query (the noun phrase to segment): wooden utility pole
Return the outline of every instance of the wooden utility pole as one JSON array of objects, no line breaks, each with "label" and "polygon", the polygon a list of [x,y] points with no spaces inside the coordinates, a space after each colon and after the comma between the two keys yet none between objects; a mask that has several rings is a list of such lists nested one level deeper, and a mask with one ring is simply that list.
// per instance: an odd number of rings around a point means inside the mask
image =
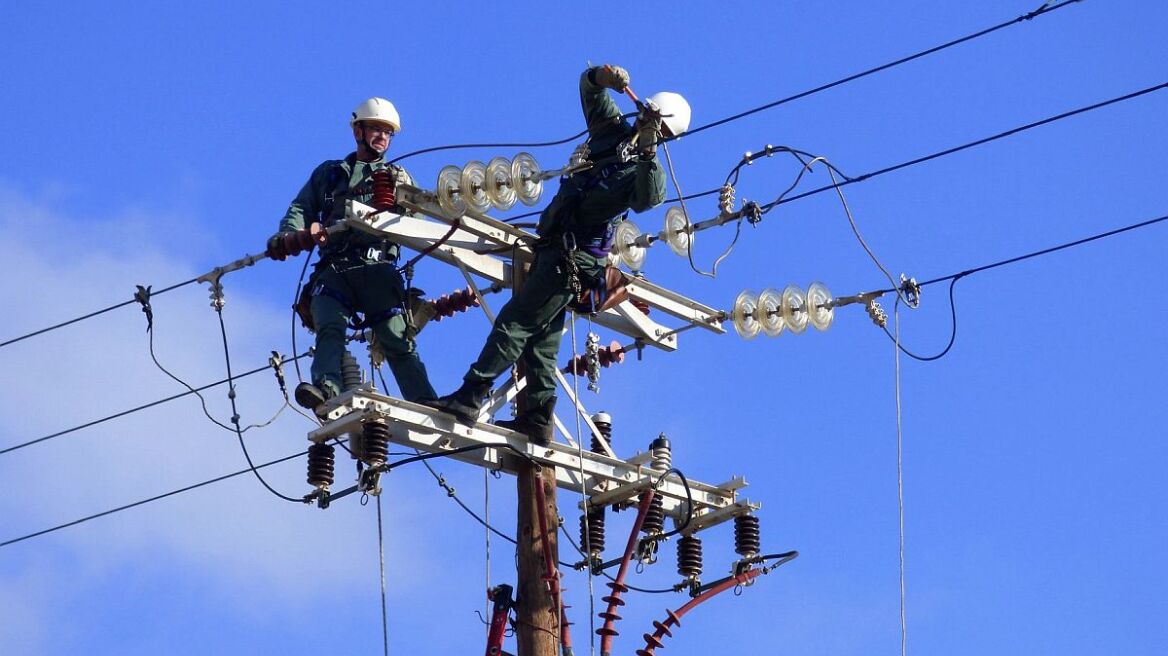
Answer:
[{"label": "wooden utility pole", "polygon": [[[517,476],[517,596],[515,632],[518,656],[556,656],[561,634],[561,611],[544,580],[545,566],[544,542],[549,546],[551,563],[558,563],[557,529],[558,521],[556,474],[553,466],[543,466],[538,469],[529,463],[519,465]],[[517,263],[513,268],[513,295],[521,289],[526,279],[526,267]],[[541,539],[538,506],[541,496],[544,500],[544,516],[547,521],[547,540]],[[521,415],[528,408],[527,395],[525,391],[517,396],[518,410]],[[521,360],[517,365],[520,378],[525,374]],[[543,495],[538,494],[537,487],[542,487]]]}]

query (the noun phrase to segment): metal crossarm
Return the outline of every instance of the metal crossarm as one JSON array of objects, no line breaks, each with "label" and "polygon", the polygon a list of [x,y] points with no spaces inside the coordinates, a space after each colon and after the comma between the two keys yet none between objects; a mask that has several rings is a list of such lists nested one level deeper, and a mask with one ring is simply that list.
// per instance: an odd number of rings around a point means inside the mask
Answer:
[{"label": "metal crossarm", "polygon": [[[521,434],[490,424],[462,425],[446,414],[431,408],[384,395],[361,387],[331,399],[325,425],[309,433],[308,437],[314,444],[360,431],[365,420],[376,417],[388,423],[390,443],[434,453],[487,444],[488,448],[450,454],[451,458],[479,466],[515,474],[521,462],[505,448],[489,448],[489,445],[508,445],[525,453],[538,463],[554,466],[557,487],[587,494],[597,502],[620,503],[631,499],[641,491],[656,484],[657,493],[663,498],[665,513],[679,519],[687,514],[687,493],[679,478],[670,475],[659,481],[662,472],[649,468],[634,458],[633,462],[585,451],[582,462],[577,448],[564,444],[533,445]],[[693,505],[691,525],[707,527],[759,507],[737,496],[737,489],[746,484],[741,478],[734,478],[730,487],[722,487],[688,479]],[[581,486],[580,471],[585,475]]]},{"label": "metal crossarm", "polygon": [[[678,348],[678,331],[662,324],[645,314],[637,306],[648,307],[692,325],[718,333],[724,333],[722,312],[638,277],[630,277],[628,285],[629,299],[617,306],[595,316],[596,323],[646,344],[670,352]],[[458,228],[430,255],[452,266],[458,266],[494,282],[509,285],[512,275],[510,257],[525,262],[532,260],[534,235],[486,215],[470,212],[458,218]],[[430,192],[402,184],[399,191],[401,205],[411,211],[434,219],[438,222],[387,211],[380,211],[355,201],[346,201],[346,224],[356,230],[389,238],[410,248],[421,251],[444,237],[455,222],[444,215]]]}]

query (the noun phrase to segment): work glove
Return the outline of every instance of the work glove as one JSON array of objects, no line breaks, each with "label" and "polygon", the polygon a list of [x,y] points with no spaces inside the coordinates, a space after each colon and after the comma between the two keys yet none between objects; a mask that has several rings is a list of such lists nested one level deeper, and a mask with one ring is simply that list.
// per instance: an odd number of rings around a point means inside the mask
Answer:
[{"label": "work glove", "polygon": [[623,92],[630,82],[630,77],[628,72],[623,68],[619,66],[609,65],[605,65],[596,68],[593,76],[597,85],[615,90],[619,92]]},{"label": "work glove", "polygon": [[655,154],[657,145],[662,139],[662,117],[658,107],[647,101],[642,108],[636,124],[637,134],[636,139],[638,152],[642,158],[652,158]]},{"label": "work glove", "polygon": [[266,254],[271,258],[275,260],[282,261],[286,260],[288,256],[287,243],[285,239],[286,235],[292,234],[289,232],[277,232],[268,239],[266,246]]}]

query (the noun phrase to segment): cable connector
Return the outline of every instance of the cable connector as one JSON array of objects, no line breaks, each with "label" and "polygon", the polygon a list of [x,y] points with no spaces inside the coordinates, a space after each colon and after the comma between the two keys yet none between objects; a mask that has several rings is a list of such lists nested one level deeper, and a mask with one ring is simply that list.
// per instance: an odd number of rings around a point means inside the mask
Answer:
[{"label": "cable connector", "polygon": [[593,392],[599,392],[600,364],[600,348],[599,335],[594,332],[589,332],[586,339],[585,350],[585,362],[588,380],[588,389]]},{"label": "cable connector", "polygon": [[137,289],[133,297],[134,301],[138,302],[142,306],[141,308],[147,319],[147,327],[146,332],[152,332],[153,315],[152,308],[150,304],[151,286],[136,285]]},{"label": "cable connector", "polygon": [[286,383],[283,368],[283,359],[278,351],[273,350],[268,361],[269,365],[274,369],[274,373],[280,389],[284,397],[287,398]]},{"label": "cable connector", "polygon": [[921,287],[914,278],[908,278],[903,272],[900,276],[901,285],[900,289],[906,303],[911,308],[918,308],[920,303]]},{"label": "cable connector", "polygon": [[886,327],[888,318],[886,313],[875,298],[868,300],[865,307],[869,316],[874,324],[882,328]]},{"label": "cable connector", "polygon": [[728,215],[734,212],[735,196],[735,188],[728,182],[721,187],[719,194],[719,199],[718,203],[719,209],[722,215]]},{"label": "cable connector", "polygon": [[761,222],[763,213],[762,209],[755,201],[745,201],[742,211],[743,215],[752,226],[756,225]]}]

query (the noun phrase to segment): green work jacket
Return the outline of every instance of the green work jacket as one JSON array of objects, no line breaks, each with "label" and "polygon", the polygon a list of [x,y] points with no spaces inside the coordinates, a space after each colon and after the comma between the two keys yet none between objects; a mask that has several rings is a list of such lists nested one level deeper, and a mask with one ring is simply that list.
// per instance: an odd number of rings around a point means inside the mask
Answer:
[{"label": "green work jacket", "polygon": [[628,210],[639,213],[661,204],[665,198],[665,175],[656,157],[621,161],[619,155],[635,132],[605,88],[599,86],[590,79],[590,68],[580,77],[580,94],[582,110],[589,130],[589,159],[595,163],[592,169],[564,178],[557,194],[541,214],[538,230],[541,236],[550,237],[566,232],[573,232],[581,242],[593,242],[609,233],[614,220]]},{"label": "green work jacket", "polygon": [[[345,200],[350,199],[369,204],[373,191],[371,175],[374,171],[390,167],[397,184],[415,184],[411,176],[401,167],[389,164],[380,159],[372,162],[358,161],[354,152],[342,160],[327,160],[316,167],[303,187],[291,203],[279,227],[279,231],[295,231],[317,221],[327,228],[344,219]],[[322,258],[348,253],[356,254],[374,246],[384,246],[388,257],[393,258],[397,256],[399,246],[387,240],[355,230],[346,230],[329,236],[327,244],[321,249]]]}]

